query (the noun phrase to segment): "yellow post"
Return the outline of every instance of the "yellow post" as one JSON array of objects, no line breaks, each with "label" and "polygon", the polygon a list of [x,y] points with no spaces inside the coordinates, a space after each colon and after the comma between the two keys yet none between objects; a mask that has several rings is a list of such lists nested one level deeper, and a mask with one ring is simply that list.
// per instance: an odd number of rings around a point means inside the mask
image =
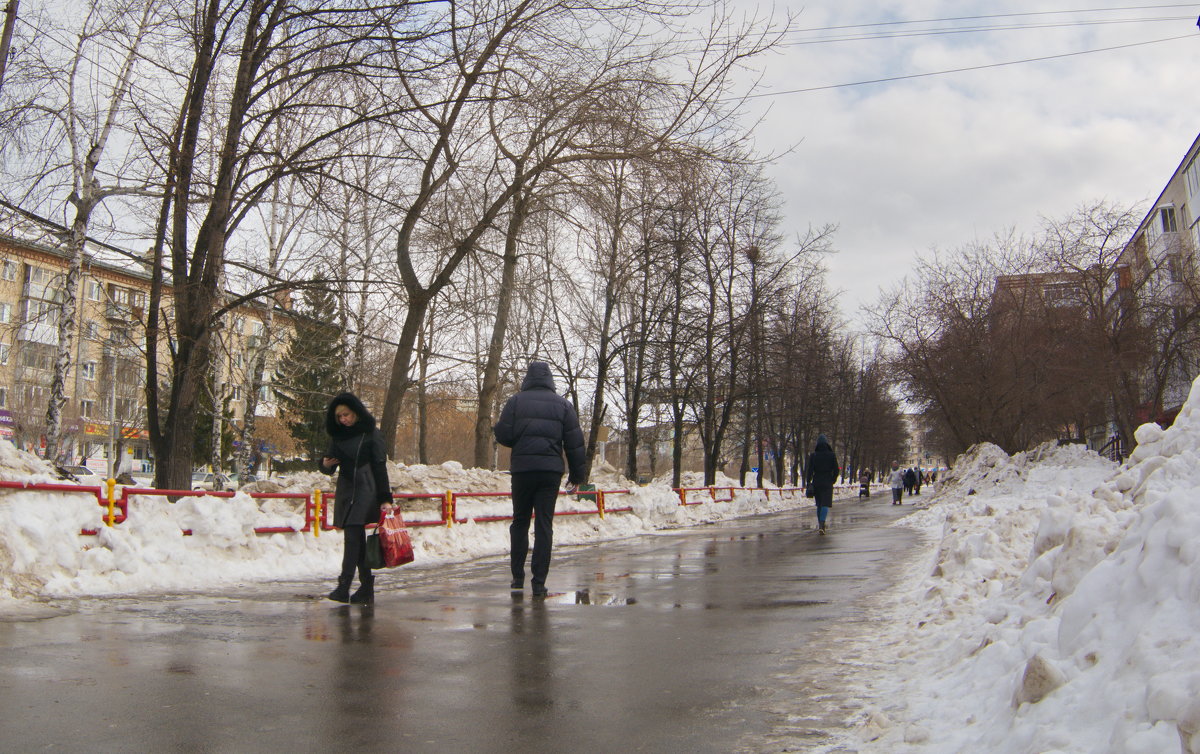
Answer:
[{"label": "yellow post", "polygon": [[453,526],[456,514],[455,507],[455,499],[453,491],[447,491],[445,494],[446,524],[448,528]]},{"label": "yellow post", "polygon": [[322,517],[322,494],[321,490],[317,489],[313,491],[314,509],[313,532],[314,537],[319,537]]},{"label": "yellow post", "polygon": [[602,520],[605,516],[604,490],[597,490],[597,506],[599,515]]},{"label": "yellow post", "polygon": [[107,479],[107,488],[108,510],[106,524],[110,527],[114,525],[114,517],[115,491],[116,481],[112,478]]}]

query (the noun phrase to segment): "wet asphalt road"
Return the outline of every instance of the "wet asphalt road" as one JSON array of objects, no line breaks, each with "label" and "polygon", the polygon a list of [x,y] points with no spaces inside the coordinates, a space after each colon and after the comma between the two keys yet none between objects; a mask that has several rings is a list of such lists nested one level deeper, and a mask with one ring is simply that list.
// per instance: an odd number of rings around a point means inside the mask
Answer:
[{"label": "wet asphalt road", "polygon": [[868,503],[837,501],[827,537],[813,532],[813,508],[587,546],[557,548],[545,600],[509,593],[506,559],[494,558],[437,570],[402,569],[380,576],[375,607],[343,606],[311,597],[330,588],[330,584],[292,583],[252,586],[218,595],[86,600],[62,604],[52,618],[0,622],[0,751],[330,752],[335,751],[473,752],[712,752],[805,750],[807,743],[779,734],[805,707],[803,684],[775,682],[798,664],[823,661],[804,652],[815,632],[841,618],[863,619],[859,599],[886,586],[896,563],[914,548],[914,533],[885,526],[911,507],[895,508],[878,494]]}]

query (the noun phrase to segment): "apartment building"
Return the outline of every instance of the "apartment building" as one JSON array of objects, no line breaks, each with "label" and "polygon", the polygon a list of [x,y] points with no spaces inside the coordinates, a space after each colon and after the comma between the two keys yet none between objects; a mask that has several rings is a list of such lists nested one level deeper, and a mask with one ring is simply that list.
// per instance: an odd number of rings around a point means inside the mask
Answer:
[{"label": "apartment building", "polygon": [[[1200,140],[1198,136],[1124,248],[1118,262],[1114,296],[1121,302],[1136,300],[1140,318],[1158,342],[1154,350],[1171,360],[1167,362],[1157,361],[1153,368],[1165,374],[1164,384],[1146,382],[1139,420],[1171,421],[1186,398],[1192,382],[1200,372],[1200,337],[1185,331],[1195,325],[1200,276],[1197,253],[1200,248]],[[1167,337],[1174,339],[1168,345],[1162,341]]]},{"label": "apartment building", "polygon": [[[100,247],[86,256],[76,295],[77,315],[63,417],[64,461],[84,464],[106,474],[114,471],[151,471],[153,463],[145,417],[146,341],[145,326],[150,284],[149,266],[138,255],[110,247]],[[0,225],[0,435],[23,449],[41,453],[45,447],[45,419],[58,344],[58,327],[69,260],[53,242],[55,227],[51,223],[7,216]],[[212,382],[216,404],[231,413],[235,423],[244,417],[254,356],[264,348],[267,354],[255,416],[273,417],[277,407],[270,387],[276,365],[287,349],[293,329],[287,307],[269,301],[269,305],[245,305],[234,310],[217,330]],[[165,339],[157,345],[161,382],[169,378],[168,344]],[[171,314],[168,303],[161,312],[169,324]]]}]

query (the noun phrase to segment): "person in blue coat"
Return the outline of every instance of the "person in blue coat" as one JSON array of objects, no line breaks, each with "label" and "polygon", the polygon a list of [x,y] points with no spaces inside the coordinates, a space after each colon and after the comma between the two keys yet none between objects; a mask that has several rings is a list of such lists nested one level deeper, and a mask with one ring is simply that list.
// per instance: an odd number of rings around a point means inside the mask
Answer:
[{"label": "person in blue coat", "polygon": [[832,505],[833,487],[841,471],[835,454],[825,434],[820,434],[817,439],[814,451],[809,455],[805,470],[805,485],[808,496],[813,498],[817,508],[819,534],[825,535],[827,516]]},{"label": "person in blue coat", "polygon": [[533,596],[545,596],[553,536],[553,519],[559,488],[564,472],[568,473],[567,491],[572,492],[586,480],[586,455],[583,436],[576,411],[570,402],[556,393],[549,365],[536,360],[530,364],[520,390],[507,401],[493,430],[496,442],[512,449],[510,465],[513,511],[513,520],[510,527],[512,590],[523,589],[531,513],[534,517],[535,536],[531,564]]},{"label": "person in blue coat", "polygon": [[[383,505],[390,505],[393,500],[386,467],[386,454],[381,434],[376,425],[376,421],[359,398],[352,393],[344,392],[334,397],[327,407],[326,428],[332,441],[321,461],[320,470],[328,475],[337,471],[334,505],[334,525],[343,530],[344,540],[343,561],[336,588],[326,596],[331,600],[344,603],[373,604],[374,575],[366,560],[366,524],[379,522]],[[356,568],[359,574],[360,587],[352,596],[349,591]]]}]

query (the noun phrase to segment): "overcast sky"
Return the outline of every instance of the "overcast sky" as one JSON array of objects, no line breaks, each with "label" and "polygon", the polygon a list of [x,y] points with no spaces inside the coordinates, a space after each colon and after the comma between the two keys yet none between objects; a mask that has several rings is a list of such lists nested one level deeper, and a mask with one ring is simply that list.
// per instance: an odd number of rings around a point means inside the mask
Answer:
[{"label": "overcast sky", "polygon": [[[830,285],[842,292],[842,312],[855,321],[860,307],[878,300],[879,290],[908,273],[917,254],[935,248],[951,250],[1013,227],[1026,235],[1035,231],[1041,217],[1061,218],[1083,203],[1103,199],[1128,205],[1155,199],[1200,131],[1200,30],[1196,26],[1200,3],[1151,5],[1133,0],[1031,0],[1003,2],[864,0],[779,0],[773,12],[796,14],[794,29],[780,51],[758,60],[764,96],[753,100],[750,110],[767,111],[754,136],[761,152],[795,148],[771,168],[785,201],[786,227],[793,237],[810,225],[836,224],[836,254],[828,259]],[[797,90],[1064,55],[1125,45],[1122,49],[889,82],[804,91]],[[771,13],[771,4],[742,0],[744,7]],[[833,37],[859,37],[852,41],[816,42]],[[969,27],[987,31],[944,33]]]}]

